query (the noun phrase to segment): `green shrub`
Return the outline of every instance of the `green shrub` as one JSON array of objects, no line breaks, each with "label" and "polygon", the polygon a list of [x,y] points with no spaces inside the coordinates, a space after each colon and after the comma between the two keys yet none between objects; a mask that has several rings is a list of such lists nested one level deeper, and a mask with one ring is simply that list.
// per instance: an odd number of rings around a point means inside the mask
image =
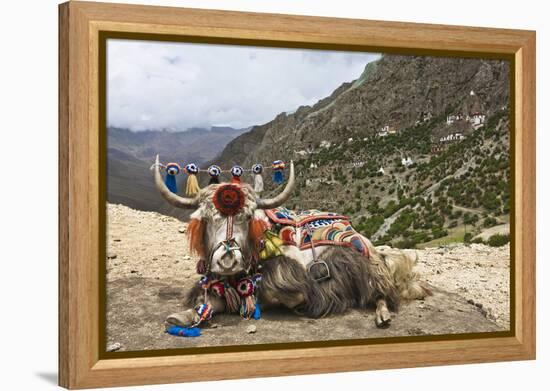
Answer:
[{"label": "green shrub", "polygon": [[499,247],[504,245],[510,242],[510,238],[509,234],[504,234],[506,235],[500,234],[496,234],[494,235],[493,235],[488,239],[487,244],[492,247]]},{"label": "green shrub", "polygon": [[416,243],[414,240],[410,239],[406,239],[399,241],[394,244],[394,247],[402,249],[409,248],[415,248]]},{"label": "green shrub", "polygon": [[418,218],[417,214],[409,210],[406,210],[399,215],[395,220],[388,230],[388,234],[393,235],[397,235],[402,234],[405,230],[409,228],[413,222]]},{"label": "green shrub", "polygon": [[495,226],[497,224],[497,220],[493,217],[486,217],[483,222],[483,226],[488,228],[489,227]]},{"label": "green shrub", "polygon": [[384,221],[384,217],[380,215],[375,215],[365,220],[364,223],[360,224],[360,227],[357,227],[359,231],[365,235],[367,237],[371,237],[380,227],[383,223]]},{"label": "green shrub", "polygon": [[433,229],[432,230],[432,235],[434,239],[435,239],[447,236],[448,235],[448,231],[441,228],[441,227],[437,227]]}]

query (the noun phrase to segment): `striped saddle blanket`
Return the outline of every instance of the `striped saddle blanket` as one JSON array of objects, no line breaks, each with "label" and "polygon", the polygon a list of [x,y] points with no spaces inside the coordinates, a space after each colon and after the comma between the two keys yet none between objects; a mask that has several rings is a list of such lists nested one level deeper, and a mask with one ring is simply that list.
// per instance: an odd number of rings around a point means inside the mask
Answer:
[{"label": "striped saddle blanket", "polygon": [[316,246],[336,245],[352,247],[364,255],[369,256],[368,247],[364,237],[357,232],[352,226],[348,217],[334,213],[315,210],[309,210],[293,211],[282,207],[274,209],[264,210],[271,223],[271,231],[277,234],[284,244],[297,246],[301,250],[310,249],[312,245]]}]

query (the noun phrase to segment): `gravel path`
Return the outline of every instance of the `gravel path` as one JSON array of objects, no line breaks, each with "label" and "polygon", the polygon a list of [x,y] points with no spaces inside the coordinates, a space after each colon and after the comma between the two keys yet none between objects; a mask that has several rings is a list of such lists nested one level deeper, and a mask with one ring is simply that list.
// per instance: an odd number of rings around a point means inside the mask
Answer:
[{"label": "gravel path", "polygon": [[314,320],[299,317],[286,311],[264,313],[261,320],[256,321],[257,333],[250,334],[245,331],[251,323],[232,315],[217,316],[213,321],[215,327],[206,329],[200,338],[181,338],[169,336],[163,332],[163,321],[166,316],[181,309],[183,292],[197,282],[199,276],[195,274],[196,258],[190,256],[186,242],[186,224],[154,212],[137,211],[121,205],[108,205],[107,228],[107,328],[108,346],[115,346],[119,351],[128,350],[160,349],[180,347],[226,345],[395,336],[479,332],[509,329],[509,245],[497,249],[477,244],[418,250],[419,260],[418,271],[423,279],[435,287],[435,294],[426,300],[405,304],[394,318],[390,328],[381,330],[375,327],[373,312],[352,311],[343,316]]}]

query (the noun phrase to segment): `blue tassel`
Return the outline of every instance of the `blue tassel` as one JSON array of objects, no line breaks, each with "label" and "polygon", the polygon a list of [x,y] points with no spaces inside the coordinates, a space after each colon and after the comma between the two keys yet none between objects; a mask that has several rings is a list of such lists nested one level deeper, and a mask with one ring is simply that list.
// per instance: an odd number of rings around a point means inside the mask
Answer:
[{"label": "blue tassel", "polygon": [[253,319],[258,320],[261,318],[261,311],[259,302],[257,302],[256,305],[255,310],[253,314]]},{"label": "blue tassel", "polygon": [[177,191],[176,176],[174,175],[167,174],[165,178],[165,183],[169,190],[174,193],[177,194]]},{"label": "blue tassel", "polygon": [[201,331],[199,327],[188,328],[184,327],[172,326],[165,331],[170,334],[175,336],[192,337],[197,337],[201,335]]},{"label": "blue tassel", "polygon": [[273,172],[272,179],[273,183],[279,185],[283,183],[285,179],[284,176],[284,172],[281,170],[274,170]]}]

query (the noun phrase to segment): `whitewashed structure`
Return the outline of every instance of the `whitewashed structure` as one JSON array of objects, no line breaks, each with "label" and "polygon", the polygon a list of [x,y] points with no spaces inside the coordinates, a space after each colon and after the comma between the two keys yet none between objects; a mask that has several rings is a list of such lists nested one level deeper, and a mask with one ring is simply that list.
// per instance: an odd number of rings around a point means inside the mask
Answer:
[{"label": "whitewashed structure", "polygon": [[300,156],[304,156],[308,155],[308,152],[306,150],[302,150],[298,151],[295,150],[294,153]]},{"label": "whitewashed structure", "polygon": [[378,136],[381,137],[385,137],[389,135],[393,135],[397,133],[397,131],[394,127],[389,125],[385,125],[385,126],[381,128],[378,132]]},{"label": "whitewashed structure", "polygon": [[471,118],[470,121],[471,122],[474,129],[478,129],[480,127],[484,125],[486,116],[484,114],[480,113],[474,113]]},{"label": "whitewashed structure", "polygon": [[463,133],[456,132],[458,133],[452,133],[446,136],[441,137],[439,140],[440,143],[447,143],[451,142],[460,141],[464,139],[465,137]]},{"label": "whitewashed structure", "polygon": [[412,159],[409,157],[405,158],[402,158],[402,162],[401,160],[402,166],[407,167],[411,166],[413,163]]},{"label": "whitewashed structure", "polygon": [[447,122],[446,120],[447,125],[452,125],[454,122],[463,120],[464,118],[462,114],[456,114],[454,115],[448,115],[447,118]]},{"label": "whitewashed structure", "polygon": [[320,147],[323,148],[327,149],[331,147],[331,142],[326,140],[322,140],[320,144]]}]

